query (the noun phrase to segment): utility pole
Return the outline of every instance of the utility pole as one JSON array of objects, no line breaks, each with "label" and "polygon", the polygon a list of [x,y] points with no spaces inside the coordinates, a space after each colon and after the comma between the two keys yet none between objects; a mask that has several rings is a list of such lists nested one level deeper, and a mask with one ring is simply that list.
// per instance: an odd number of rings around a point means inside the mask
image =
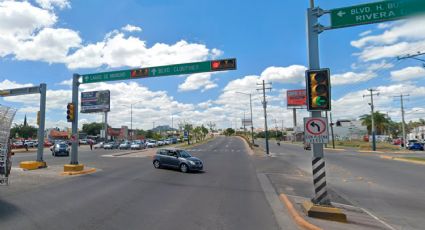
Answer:
[{"label": "utility pole", "polygon": [[368,90],[370,93],[370,95],[363,95],[363,98],[366,97],[370,96],[371,102],[370,104],[371,108],[371,122],[372,140],[372,150],[375,151],[376,151],[376,132],[374,118],[374,105],[373,96],[379,96],[379,93],[373,93],[378,91],[374,89],[368,89]]},{"label": "utility pole", "polygon": [[420,52],[420,51],[415,54],[408,54],[404,56],[401,56],[397,57],[398,60],[411,59],[417,60],[423,62],[423,66],[425,69],[425,59],[419,58],[417,57],[420,56],[425,55],[425,52]]},{"label": "utility pole", "polygon": [[333,149],[335,149],[335,141],[334,130],[333,128],[334,124],[332,118],[332,112],[330,112],[330,126],[331,130],[332,140]]},{"label": "utility pole", "polygon": [[247,95],[249,95],[250,103],[250,109],[251,125],[251,131],[252,145],[254,145],[254,133],[253,129],[254,131],[253,124],[253,119],[252,104],[252,95],[251,93],[235,92],[237,93]]},{"label": "utility pole", "polygon": [[408,94],[404,94],[406,95],[400,94],[400,96],[395,96],[395,98],[400,98],[401,111],[402,119],[402,144],[403,148],[406,148],[406,137],[405,120],[404,101],[404,97],[406,97],[411,96]]},{"label": "utility pole", "polygon": [[[265,131],[266,149],[266,154],[269,155],[269,146],[268,135],[267,118],[267,106],[266,95],[265,93],[266,89],[271,91],[271,83],[265,83],[265,80],[262,80],[262,83],[260,84],[257,83],[257,87],[258,85],[262,85],[262,88],[256,90],[258,91],[262,90],[263,94],[263,107],[264,111],[265,127]],[[266,87],[267,84],[270,87]]]}]

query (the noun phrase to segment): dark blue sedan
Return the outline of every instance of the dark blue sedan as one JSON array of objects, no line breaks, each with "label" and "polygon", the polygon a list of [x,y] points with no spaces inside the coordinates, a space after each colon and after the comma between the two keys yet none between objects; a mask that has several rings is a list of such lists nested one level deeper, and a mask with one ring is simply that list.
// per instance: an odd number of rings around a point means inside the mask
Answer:
[{"label": "dark blue sedan", "polygon": [[415,150],[424,151],[424,147],[423,144],[419,143],[415,143],[411,144],[408,148],[410,150]]}]

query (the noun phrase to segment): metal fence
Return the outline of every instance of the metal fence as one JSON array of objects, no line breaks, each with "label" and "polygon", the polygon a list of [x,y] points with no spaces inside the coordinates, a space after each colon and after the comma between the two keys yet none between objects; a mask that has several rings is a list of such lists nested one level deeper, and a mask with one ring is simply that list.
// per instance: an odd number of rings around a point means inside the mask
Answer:
[{"label": "metal fence", "polygon": [[0,105],[0,185],[8,184],[8,178],[11,166],[9,146],[9,139],[10,131],[13,119],[16,113],[16,109]]}]

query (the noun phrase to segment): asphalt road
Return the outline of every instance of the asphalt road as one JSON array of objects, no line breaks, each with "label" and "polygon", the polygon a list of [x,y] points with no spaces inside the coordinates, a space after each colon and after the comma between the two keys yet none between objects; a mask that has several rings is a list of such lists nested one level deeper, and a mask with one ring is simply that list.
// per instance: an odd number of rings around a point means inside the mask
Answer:
[{"label": "asphalt road", "polygon": [[[255,167],[246,152],[242,141],[237,138],[218,137],[206,144],[195,148],[190,152],[204,161],[205,169],[204,173],[192,173],[184,174],[174,170],[162,169],[154,169],[150,158],[110,157],[101,156],[112,151],[81,151],[79,162],[101,170],[93,174],[68,177],[54,175],[55,179],[49,180],[41,178],[42,183],[35,183],[28,187],[25,183],[13,183],[20,178],[12,178],[10,188],[0,187],[0,229],[148,229],[152,230],[163,229],[265,229],[269,230],[278,229],[278,224],[258,180]],[[44,156],[50,167],[59,167],[69,162],[69,158],[51,158],[48,153]],[[32,155],[17,155],[13,161],[34,160]]]},{"label": "asphalt road", "polygon": [[[328,187],[337,199],[333,201],[354,205],[365,209],[395,229],[424,229],[425,223],[425,166],[409,163],[390,160],[380,159],[378,154],[364,153],[360,153],[352,151],[326,151],[325,155],[327,175]],[[275,161],[280,163],[283,166],[288,166],[300,170],[311,179],[311,163],[312,155],[310,151],[303,150],[301,146],[281,143],[280,147],[274,141],[270,141],[270,151],[275,154]]]}]

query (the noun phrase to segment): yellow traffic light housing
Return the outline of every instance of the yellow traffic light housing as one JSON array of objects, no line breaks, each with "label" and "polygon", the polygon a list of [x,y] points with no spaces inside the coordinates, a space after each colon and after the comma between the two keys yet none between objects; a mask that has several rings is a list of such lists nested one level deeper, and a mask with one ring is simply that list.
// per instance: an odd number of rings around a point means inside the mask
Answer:
[{"label": "yellow traffic light housing", "polygon": [[329,69],[322,69],[320,70],[310,70],[306,71],[306,79],[308,99],[308,103],[307,103],[309,111],[331,111],[331,90],[330,77],[330,73]]},{"label": "yellow traffic light housing", "polygon": [[73,103],[68,103],[67,108],[67,121],[69,122],[73,122],[75,119],[75,108]]},{"label": "yellow traffic light housing", "polygon": [[37,125],[40,125],[40,111],[38,111],[37,114]]}]

